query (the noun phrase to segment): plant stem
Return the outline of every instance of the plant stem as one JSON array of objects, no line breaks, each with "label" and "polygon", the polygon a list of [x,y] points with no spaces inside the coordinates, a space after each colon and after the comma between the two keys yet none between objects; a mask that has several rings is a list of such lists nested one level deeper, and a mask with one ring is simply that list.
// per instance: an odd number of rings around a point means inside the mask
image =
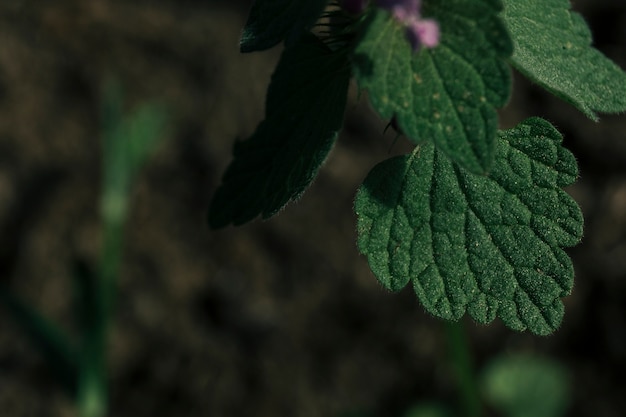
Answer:
[{"label": "plant stem", "polygon": [[87,307],[87,314],[83,344],[83,352],[78,398],[78,404],[81,417],[103,417],[107,415],[108,401],[107,372],[107,364],[106,355],[108,343],[108,335],[113,308],[113,304],[121,253],[123,229],[123,216],[112,216],[103,209],[104,230],[102,254],[98,272],[88,290],[88,298],[91,302]]},{"label": "plant stem", "polygon": [[482,416],[482,407],[471,359],[471,355],[466,335],[461,321],[446,323],[446,334],[449,346],[450,358],[456,375],[462,403],[463,413],[466,417],[478,417]]},{"label": "plant stem", "polygon": [[121,90],[117,84],[111,83],[105,91],[105,99],[103,105],[103,178],[101,204],[101,213],[103,224],[103,243],[98,272],[88,279],[83,281],[84,311],[83,342],[78,396],[77,401],[81,417],[105,417],[108,413],[107,354],[109,328],[110,328],[122,251],[123,235],[130,191],[134,177],[153,146],[160,137],[164,116],[162,109],[157,106],[143,106],[129,119],[123,118]]}]

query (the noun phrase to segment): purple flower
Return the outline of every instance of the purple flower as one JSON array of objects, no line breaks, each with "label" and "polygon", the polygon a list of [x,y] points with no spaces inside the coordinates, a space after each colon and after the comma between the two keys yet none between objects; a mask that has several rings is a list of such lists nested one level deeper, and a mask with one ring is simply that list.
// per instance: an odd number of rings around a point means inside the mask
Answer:
[{"label": "purple flower", "polygon": [[385,9],[390,10],[392,14],[397,21],[403,22],[409,20],[413,16],[419,16],[419,11],[421,4],[420,0],[377,0],[376,2],[378,6]]},{"label": "purple flower", "polygon": [[438,45],[440,37],[439,28],[437,22],[431,19],[421,19],[412,21],[406,28],[406,35],[412,47],[413,51],[417,51],[421,47],[432,48]]},{"label": "purple flower", "polygon": [[439,25],[435,20],[429,19],[422,19],[420,14],[421,0],[376,0],[376,4],[380,7],[390,11],[394,19],[405,27],[405,34],[414,52],[419,50],[421,47],[432,48],[439,44],[440,36]]}]

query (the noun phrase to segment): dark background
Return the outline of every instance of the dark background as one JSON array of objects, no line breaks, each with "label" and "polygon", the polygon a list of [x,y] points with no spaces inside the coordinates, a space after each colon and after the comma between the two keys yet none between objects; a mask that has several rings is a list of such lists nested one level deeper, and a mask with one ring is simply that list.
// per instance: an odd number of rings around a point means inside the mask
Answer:
[{"label": "dark background", "polygon": [[[114,76],[124,86],[129,110],[143,102],[157,100],[169,106],[170,131],[145,167],[134,189],[110,351],[112,416],[334,416],[361,409],[377,416],[397,416],[417,400],[455,401],[455,383],[448,364],[442,323],[426,315],[409,287],[397,295],[383,291],[356,250],[355,218],[351,207],[355,190],[373,165],[388,157],[394,134],[383,135],[384,124],[352,90],[343,134],[316,181],[301,199],[272,220],[211,232],[205,222],[207,206],[229,160],[233,140],[248,137],[262,117],[265,89],[281,48],[243,56],[238,53],[238,38],[251,2],[247,1],[4,0],[0,6],[0,278],[51,317],[70,326],[71,266],[77,259],[96,266],[100,242],[98,200],[101,168],[99,110],[104,82]],[[574,390],[568,415],[613,417],[626,412],[626,116],[605,116],[599,125],[516,76],[514,97],[502,117],[502,127],[511,127],[528,116],[539,115],[553,122],[565,136],[565,143],[579,159],[582,178],[569,190],[585,211],[586,229],[583,243],[571,250],[577,273],[573,294],[565,299],[566,313],[562,328],[550,338],[509,331],[498,322],[483,327],[466,320],[477,368],[499,353],[526,352],[555,359],[567,367]],[[71,405],[38,355],[3,311],[0,315],[0,416],[75,416]],[[574,2],[592,26],[597,47],[626,69],[626,2],[610,0]]]}]

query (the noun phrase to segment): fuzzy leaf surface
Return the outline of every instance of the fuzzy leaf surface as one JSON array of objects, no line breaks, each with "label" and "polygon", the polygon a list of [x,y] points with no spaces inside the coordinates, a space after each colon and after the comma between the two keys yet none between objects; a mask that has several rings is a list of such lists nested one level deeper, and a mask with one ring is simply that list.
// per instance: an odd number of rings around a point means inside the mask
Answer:
[{"label": "fuzzy leaf surface", "polygon": [[358,219],[358,247],[367,258],[372,270],[384,287],[397,292],[411,281],[419,300],[432,315],[449,320],[457,320],[466,312],[479,323],[490,323],[497,315],[509,327],[516,330],[528,329],[535,334],[549,334],[559,326],[564,313],[561,298],[570,293],[573,283],[573,269],[571,261],[562,248],[575,245],[582,237],[582,216],[578,205],[561,188],[573,183],[577,176],[577,164],[571,153],[561,146],[561,136],[549,123],[541,119],[529,119],[513,129],[500,132],[493,166],[488,176],[473,174],[455,165],[440,151],[429,143],[417,148],[413,154],[390,159],[379,164],[370,173],[357,193],[355,208]]},{"label": "fuzzy leaf surface", "polygon": [[592,46],[592,37],[588,27],[580,15],[570,10],[569,0],[504,0],[505,6],[503,17],[511,34],[515,47],[511,62],[520,72],[555,95],[573,105],[593,120],[598,120],[596,112],[613,113],[626,111],[626,74],[621,68]]},{"label": "fuzzy leaf surface", "polygon": [[209,223],[213,228],[223,227],[230,223],[237,225],[251,220],[260,215],[264,218],[272,216],[291,200],[297,199],[313,179],[334,143],[342,124],[350,73],[346,53],[332,52],[322,42],[312,35],[305,35],[296,45],[285,50],[274,73],[267,93],[265,118],[248,140],[235,144],[234,159],[225,173],[221,185],[216,192],[209,211]]},{"label": "fuzzy leaf surface", "polygon": [[240,52],[250,52],[266,50],[286,40],[287,47],[293,45],[303,33],[310,29],[322,12],[326,4],[327,0],[256,0],[252,6],[247,22],[243,30],[240,42]]},{"label": "fuzzy leaf surface", "polygon": [[423,2],[423,15],[438,20],[441,32],[441,41],[438,47],[413,53],[405,37],[404,30],[384,9],[375,11],[355,51],[354,62],[356,78],[360,87],[369,91],[369,99],[383,118],[396,117],[400,128],[414,142],[432,141],[437,148],[453,160],[473,172],[482,173],[487,171],[493,159],[497,126],[496,108],[502,107],[509,98],[511,82],[510,68],[506,61],[512,52],[512,44],[505,28],[498,15],[501,4],[496,0],[432,0]]}]

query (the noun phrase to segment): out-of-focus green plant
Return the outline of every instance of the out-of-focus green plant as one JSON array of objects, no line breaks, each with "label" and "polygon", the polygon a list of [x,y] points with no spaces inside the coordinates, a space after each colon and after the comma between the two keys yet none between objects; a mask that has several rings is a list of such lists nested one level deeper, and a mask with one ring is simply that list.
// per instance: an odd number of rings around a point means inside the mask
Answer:
[{"label": "out-of-focus green plant", "polygon": [[101,255],[96,277],[81,279],[81,282],[91,281],[90,285],[83,285],[80,299],[93,301],[84,304],[83,313],[86,319],[85,323],[78,388],[78,403],[83,417],[98,417],[106,415],[107,394],[106,377],[106,361],[107,335],[111,320],[117,278],[123,245],[123,230],[128,208],[131,187],[138,171],[161,137],[165,126],[165,115],[162,107],[152,104],[144,104],[128,116],[125,115],[120,87],[114,83],[109,83],[105,89],[102,117],[103,145],[103,173],[102,194],[100,207],[103,225],[103,238]]},{"label": "out-of-focus green plant", "polygon": [[560,417],[564,415],[570,400],[570,386],[567,372],[564,367],[555,361],[532,355],[517,355],[513,356],[504,356],[493,359],[483,371],[481,378],[481,385],[485,400],[506,417]]},{"label": "out-of-focus green plant", "polygon": [[79,329],[78,337],[74,338],[4,285],[0,290],[0,299],[11,316],[43,355],[67,393],[75,400],[80,417],[103,417],[108,415],[107,372],[106,356],[109,330],[113,314],[113,304],[123,245],[123,233],[132,185],[140,168],[163,135],[166,119],[164,109],[156,104],[144,104],[128,115],[123,108],[122,92],[118,84],[111,82],[104,87],[102,108],[103,178],[100,207],[103,232],[103,238],[99,263],[95,269],[81,263],[76,264],[73,279],[75,291],[74,310]]},{"label": "out-of-focus green plant", "polygon": [[[498,356],[490,360],[481,372],[477,385],[484,403],[488,405],[502,417],[563,417],[571,398],[569,379],[565,368],[556,361],[534,355],[524,354]],[[437,402],[418,402],[404,413],[401,417],[465,417],[479,414],[468,414],[465,403],[460,408]]]}]

